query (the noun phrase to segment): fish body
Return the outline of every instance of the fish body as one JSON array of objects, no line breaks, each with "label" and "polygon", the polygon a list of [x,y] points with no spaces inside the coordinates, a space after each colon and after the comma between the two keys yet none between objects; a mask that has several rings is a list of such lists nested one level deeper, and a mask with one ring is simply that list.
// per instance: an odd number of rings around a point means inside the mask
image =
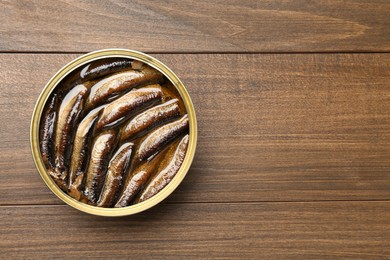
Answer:
[{"label": "fish body", "polygon": [[97,206],[104,207],[111,207],[122,184],[123,177],[129,166],[133,147],[133,143],[128,142],[123,144],[118,150],[115,154],[110,161],[104,184],[102,190],[99,201],[98,200]]},{"label": "fish body", "polygon": [[88,166],[85,179],[85,183],[84,194],[90,204],[95,205],[98,201],[105,178],[108,164],[117,143],[117,132],[112,129],[103,132],[95,138],[92,149],[91,156]]},{"label": "fish body", "polygon": [[181,167],[185,157],[188,145],[189,140],[189,136],[186,134],[176,146],[172,146],[169,150],[165,156],[165,160],[160,164],[156,172],[156,175],[146,184],[144,188],[140,193],[135,203],[139,203],[144,201],[154,196],[169,184],[176,175]]}]

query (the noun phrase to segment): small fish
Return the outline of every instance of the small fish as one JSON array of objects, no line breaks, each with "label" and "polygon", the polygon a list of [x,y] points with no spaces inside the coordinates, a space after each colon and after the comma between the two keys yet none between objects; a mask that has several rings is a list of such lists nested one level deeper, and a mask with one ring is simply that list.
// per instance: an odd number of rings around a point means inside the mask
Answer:
[{"label": "small fish", "polygon": [[98,117],[102,110],[103,106],[95,109],[88,113],[86,117],[82,120],[77,129],[74,141],[69,173],[69,185],[68,183],[69,190],[68,194],[78,200],[79,200],[81,195],[81,186],[88,160],[88,156],[90,152],[90,148],[89,145],[91,141],[95,125],[97,121]]},{"label": "small fish", "polygon": [[145,160],[154,155],[163,149],[166,145],[172,141],[178,136],[188,130],[189,124],[188,118],[187,114],[181,118],[177,120],[170,123],[164,125],[158,128],[147,135],[141,142],[136,153],[135,158],[140,162]]},{"label": "small fish", "polygon": [[60,189],[65,192],[67,191],[67,188],[66,181],[63,179],[61,177],[55,169],[48,169],[48,172],[50,176],[51,176],[53,180]]},{"label": "small fish", "polygon": [[54,133],[55,125],[57,118],[57,100],[58,102],[57,94],[53,94],[50,98],[49,102],[45,108],[43,112],[41,124],[42,124],[41,130],[40,143],[42,158],[45,165],[47,169],[54,169],[54,142],[53,144],[54,137]]},{"label": "small fish", "polygon": [[105,78],[97,82],[91,89],[87,102],[86,108],[87,110],[102,104],[103,102],[111,101],[117,97],[122,93],[127,92],[133,88],[143,85],[152,84],[162,82],[164,78],[162,74],[156,70],[148,66],[144,69],[140,71],[135,70],[131,70],[115,74]]},{"label": "small fish", "polygon": [[129,142],[123,144],[118,150],[110,161],[107,172],[106,177],[100,197],[99,202],[98,200],[97,206],[104,207],[111,207],[122,185],[122,181],[124,173],[126,172],[129,166],[132,150],[134,144]]},{"label": "small fish", "polygon": [[133,199],[141,189],[155,170],[156,166],[158,163],[160,157],[156,156],[151,160],[145,162],[137,167],[129,173],[127,177],[121,193],[117,202],[114,207],[125,207],[129,205]]},{"label": "small fish", "polygon": [[181,167],[185,157],[188,145],[189,138],[188,134],[181,139],[177,146],[172,146],[167,153],[163,162],[159,166],[156,175],[146,184],[144,188],[139,194],[138,199],[136,199],[135,203],[139,203],[144,201],[150,198],[155,195],[168,185],[175,176]]},{"label": "small fish", "polygon": [[82,69],[80,73],[80,78],[84,80],[94,79],[97,78],[113,73],[119,72],[125,70],[130,69],[133,61],[128,59],[124,59],[126,60],[120,60],[107,62],[96,66],[89,64]]},{"label": "small fish", "polygon": [[99,135],[98,135],[94,141],[91,155],[86,174],[85,181],[85,185],[84,194],[87,199],[89,203],[95,205],[99,198],[104,181],[107,169],[108,163],[111,157],[113,151],[117,143],[117,132],[112,129],[103,132]]},{"label": "small fish", "polygon": [[68,172],[68,163],[67,161],[69,150],[71,150],[72,145],[73,131],[80,113],[82,110],[84,101],[84,97],[87,92],[87,88],[83,84],[79,84],[69,91],[64,98],[60,106],[58,114],[58,118],[56,127],[55,144],[55,152],[56,156],[55,161],[55,174],[54,178],[58,179],[58,181],[66,183],[66,180]]},{"label": "small fish", "polygon": [[155,106],[143,112],[131,119],[129,123],[123,127],[122,133],[121,135],[121,139],[124,140],[131,138],[140,137],[140,135],[149,131],[155,127],[160,125],[176,117],[180,116],[180,110],[177,99],[173,99],[169,101],[157,106]]},{"label": "small fish", "polygon": [[159,85],[150,85],[149,87],[143,88],[133,90],[119,98],[110,103],[105,107],[101,116],[97,123],[96,127],[97,131],[120,123],[124,121],[133,115],[140,110],[161,101],[162,93],[161,89]]}]

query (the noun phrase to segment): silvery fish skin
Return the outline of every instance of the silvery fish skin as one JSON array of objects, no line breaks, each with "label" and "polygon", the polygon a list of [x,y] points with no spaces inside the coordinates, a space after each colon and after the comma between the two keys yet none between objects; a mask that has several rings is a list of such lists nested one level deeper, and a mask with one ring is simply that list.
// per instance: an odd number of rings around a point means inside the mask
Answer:
[{"label": "silvery fish skin", "polygon": [[43,113],[43,117],[42,124],[43,124],[40,137],[40,147],[43,161],[47,169],[54,169],[54,142],[53,144],[54,137],[54,133],[55,125],[57,118],[56,113],[57,115],[57,94],[53,94],[48,104]]},{"label": "silvery fish skin", "polygon": [[99,198],[105,177],[109,161],[117,143],[117,132],[111,129],[103,132],[99,135],[98,135],[94,141],[90,160],[88,166],[85,179],[85,185],[84,194],[87,199],[89,203],[95,205]]},{"label": "silvery fish skin", "polygon": [[131,68],[132,60],[124,59],[126,60],[121,60],[113,61],[101,64],[97,66],[92,66],[94,65],[89,64],[81,70],[80,75],[81,80],[86,80],[98,78],[106,75],[118,72],[129,69]]},{"label": "silvery fish skin", "polygon": [[113,203],[122,184],[123,175],[127,170],[129,166],[133,147],[133,143],[128,142],[123,144],[118,150],[110,161],[108,169],[102,191],[97,206],[104,207],[111,207]]},{"label": "silvery fish skin", "polygon": [[136,203],[142,202],[150,198],[155,195],[168,185],[171,181],[176,175],[180,168],[184,160],[188,146],[189,136],[185,135],[180,141],[177,146],[172,146],[165,157],[166,158],[164,162],[160,164],[156,174],[147,184],[144,189],[140,192],[139,197],[136,201]]},{"label": "silvery fish skin", "polygon": [[90,109],[105,102],[110,101],[115,98],[119,95],[132,89],[139,86],[144,85],[161,82],[163,79],[163,75],[159,72],[149,67],[147,67],[140,71],[135,70],[131,70],[115,74],[101,80],[92,86],[90,94],[87,100],[87,109]]},{"label": "silvery fish skin", "polygon": [[158,126],[176,117],[180,116],[180,110],[177,99],[173,99],[169,101],[157,106],[151,108],[136,116],[128,123],[124,126],[122,131],[121,138],[123,140],[136,137],[140,137],[142,133],[150,130],[157,126]]},{"label": "silvery fish skin", "polygon": [[58,114],[58,118],[56,128],[55,144],[56,156],[55,160],[56,172],[54,178],[58,179],[58,181],[66,183],[66,178],[68,173],[67,156],[68,151],[71,146],[72,142],[72,133],[80,113],[82,110],[84,102],[84,97],[87,92],[87,89],[84,84],[79,84],[69,91],[64,98],[60,106]]},{"label": "silvery fish skin", "polygon": [[148,180],[149,178],[155,170],[155,168],[158,163],[158,157],[155,157],[151,160],[145,162],[137,167],[133,170],[131,172],[126,178],[125,185],[124,183],[123,189],[114,207],[124,207],[128,206],[135,197],[139,191]]},{"label": "silvery fish skin", "polygon": [[86,169],[88,157],[90,150],[89,144],[92,138],[94,127],[101,112],[103,108],[103,106],[93,110],[82,120],[77,129],[74,141],[69,173],[69,195],[79,200],[81,195],[81,186],[84,175]]},{"label": "silvery fish skin", "polygon": [[58,173],[55,168],[53,169],[48,169],[48,172],[50,176],[51,176],[53,180],[60,189],[65,192],[67,191],[67,186],[66,181],[63,176]]},{"label": "silvery fish skin", "polygon": [[178,136],[188,129],[189,125],[189,122],[187,114],[180,119],[170,123],[164,125],[158,128],[150,133],[144,138],[140,144],[136,153],[135,158],[139,161],[143,161],[154,155],[164,148],[166,144],[167,144],[174,140]]},{"label": "silvery fish skin", "polygon": [[110,103],[105,107],[101,116],[97,123],[96,129],[98,130],[118,124],[124,121],[133,115],[141,109],[152,105],[158,102],[161,102],[162,95],[161,86],[159,85],[150,85],[150,86],[143,88],[133,90],[119,98]]}]

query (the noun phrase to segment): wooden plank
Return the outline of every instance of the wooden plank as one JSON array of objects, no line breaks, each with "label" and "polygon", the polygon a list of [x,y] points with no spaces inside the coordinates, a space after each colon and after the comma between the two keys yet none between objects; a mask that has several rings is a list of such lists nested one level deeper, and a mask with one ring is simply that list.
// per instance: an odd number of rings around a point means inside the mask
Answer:
[{"label": "wooden plank", "polygon": [[[185,83],[193,100],[197,112],[199,127],[199,143],[194,163],[188,175],[182,184],[168,200],[178,202],[300,201],[339,200],[377,200],[390,199],[390,90],[389,86],[390,70],[390,54],[312,54],[266,55],[252,54],[230,55],[225,54],[183,55],[166,55],[154,55],[172,68]],[[45,83],[59,68],[78,55],[42,55],[34,54],[20,55],[2,54],[0,58],[0,81],[2,85],[0,96],[0,129],[2,141],[0,145],[0,204],[44,204],[61,203],[45,186],[32,162],[29,146],[29,123],[34,104]]]},{"label": "wooden plank", "polygon": [[342,258],[365,259],[385,259],[390,253],[390,202],[334,202],[318,203],[298,203],[182,204],[160,205],[144,213],[138,215],[114,219],[86,215],[67,206],[46,206],[0,207],[0,256],[6,258],[76,258],[83,257],[148,259],[173,258],[178,259],[187,258],[294,259],[338,259]]},{"label": "wooden plank", "polygon": [[18,51],[85,52],[97,49],[118,47],[157,52],[284,52],[373,51],[377,52],[390,51],[390,20],[388,16],[390,9],[390,2],[385,0],[362,1],[358,0],[336,1],[307,1],[303,0],[289,1],[254,1],[250,0],[208,1],[175,0],[157,1],[78,1],[74,0],[53,2],[48,0],[38,1],[21,0],[15,1],[2,0],[0,4],[0,51]]}]

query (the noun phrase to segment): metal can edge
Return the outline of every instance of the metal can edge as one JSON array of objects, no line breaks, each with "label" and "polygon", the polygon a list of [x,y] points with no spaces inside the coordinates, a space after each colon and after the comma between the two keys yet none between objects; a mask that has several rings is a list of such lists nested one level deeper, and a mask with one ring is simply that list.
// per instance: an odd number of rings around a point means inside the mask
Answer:
[{"label": "metal can edge", "polygon": [[[60,69],[48,82],[39,96],[33,110],[30,128],[30,143],[33,160],[41,177],[50,190],[58,197],[67,204],[76,209],[93,215],[113,217],[131,215],[144,211],[158,204],[171,194],[179,185],[186,175],[192,163],[195,153],[197,141],[197,123],[195,111],[192,101],[184,85],[174,72],[161,62],[155,58],[146,54],[136,51],[125,49],[103,49],[97,51],[91,52],[81,56],[73,60]],[[111,57],[124,57],[139,60],[158,70],[166,76],[172,83],[178,91],[186,108],[189,120],[189,144],[186,156],[179,171],[171,182],[162,190],[154,196],[144,202],[123,208],[104,208],[88,205],[72,198],[63,192],[54,182],[49,175],[43,163],[40,152],[39,143],[39,125],[43,109],[50,94],[61,80],[75,69],[88,62],[99,59]]]}]

